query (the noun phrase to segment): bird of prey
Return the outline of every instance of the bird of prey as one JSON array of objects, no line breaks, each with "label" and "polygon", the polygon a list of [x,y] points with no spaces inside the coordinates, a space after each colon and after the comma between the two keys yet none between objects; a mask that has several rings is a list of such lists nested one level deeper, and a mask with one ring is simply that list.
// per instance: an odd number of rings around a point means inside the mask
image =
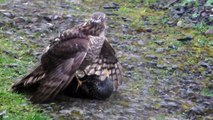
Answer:
[{"label": "bird of prey", "polygon": [[[48,47],[41,57],[39,65],[29,74],[16,83],[12,86],[12,90],[20,92],[27,88],[28,89],[35,89],[34,93],[30,99],[33,103],[40,103],[48,101],[53,99],[57,95],[63,91],[71,82],[76,75],[76,71],[83,71],[87,75],[95,75],[99,76],[99,79],[102,80],[106,79],[106,74],[104,71],[109,70],[109,79],[113,80],[113,84],[114,90],[117,90],[118,86],[121,82],[122,71],[121,66],[116,57],[114,49],[112,48],[104,34],[106,27],[106,15],[101,12],[96,12],[92,14],[89,20],[82,24],[76,26],[63,32],[57,37],[54,40],[55,42],[48,46]],[[82,81],[78,80],[80,86]]]},{"label": "bird of prey", "polygon": [[[110,78],[109,80],[109,75],[107,71],[106,76],[107,77],[103,80],[100,80],[99,76],[95,75],[96,74],[90,75],[86,75],[82,78],[79,78],[74,77],[70,84],[67,87],[64,91],[64,94],[71,97],[83,98],[90,99],[94,99],[103,100],[110,97],[113,92],[113,82]],[[79,88],[78,85],[78,79],[82,82],[82,84]]]}]

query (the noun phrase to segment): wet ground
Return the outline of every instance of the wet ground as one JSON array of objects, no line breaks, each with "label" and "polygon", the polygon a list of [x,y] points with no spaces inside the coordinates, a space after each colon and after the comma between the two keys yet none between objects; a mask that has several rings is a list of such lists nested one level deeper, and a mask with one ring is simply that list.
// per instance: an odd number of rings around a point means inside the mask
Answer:
[{"label": "wet ground", "polygon": [[[37,47],[28,49],[28,54],[35,56],[35,61],[37,61],[42,50],[49,42],[49,40],[64,30],[76,24],[80,23],[93,12],[98,10],[106,12],[109,18],[108,23],[109,27],[107,35],[116,51],[119,58],[124,68],[124,84],[120,86],[119,91],[114,93],[110,98],[104,101],[92,100],[84,100],[73,98],[61,98],[55,103],[41,105],[44,112],[48,114],[54,119],[59,120],[88,119],[101,119],[106,120],[110,119],[123,120],[135,119],[136,120],[146,119],[155,120],[169,120],[200,119],[213,120],[213,79],[212,75],[213,65],[213,39],[211,29],[199,28],[195,30],[192,26],[197,23],[190,24],[191,22],[184,19],[179,20],[166,18],[165,16],[175,17],[176,13],[169,14],[170,8],[167,12],[165,8],[156,10],[147,8],[142,8],[135,10],[123,7],[119,0],[116,3],[106,2],[94,5],[94,2],[70,2],[69,0],[53,1],[36,1],[14,0],[11,2],[6,2],[1,5],[0,14],[0,21],[1,33],[15,42],[23,42],[30,46],[32,44]],[[141,17],[139,22],[133,19],[135,15]],[[212,24],[207,19],[207,26]],[[188,21],[184,24],[183,20]]]}]

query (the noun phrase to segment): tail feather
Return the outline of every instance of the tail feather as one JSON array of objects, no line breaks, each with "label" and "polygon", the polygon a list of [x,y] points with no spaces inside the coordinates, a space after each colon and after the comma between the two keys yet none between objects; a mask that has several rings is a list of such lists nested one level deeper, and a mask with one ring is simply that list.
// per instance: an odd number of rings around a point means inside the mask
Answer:
[{"label": "tail feather", "polygon": [[52,73],[48,74],[48,76],[44,78],[44,81],[46,82],[42,82],[42,83],[34,94],[30,99],[33,103],[43,103],[51,101],[56,95],[69,85],[73,78],[75,74],[65,74],[62,72],[58,73],[58,71],[53,71]]},{"label": "tail feather", "polygon": [[[103,75],[100,73],[104,73],[101,71],[105,71],[103,70],[108,69],[109,73],[109,76],[111,80],[113,80],[114,91],[115,91],[119,88],[117,87],[122,84],[122,78],[123,72],[121,64],[118,62],[114,63],[107,61],[103,59],[102,61],[98,58],[97,59],[92,65],[87,66],[85,70],[83,71],[88,75],[90,75],[94,74],[99,76]],[[100,63],[97,63],[97,61],[101,61]]]},{"label": "tail feather", "polygon": [[30,86],[37,84],[41,79],[45,77],[45,73],[42,66],[40,65],[38,66],[29,74],[16,83],[12,86],[12,90],[18,92],[22,91],[26,88],[30,88]]}]

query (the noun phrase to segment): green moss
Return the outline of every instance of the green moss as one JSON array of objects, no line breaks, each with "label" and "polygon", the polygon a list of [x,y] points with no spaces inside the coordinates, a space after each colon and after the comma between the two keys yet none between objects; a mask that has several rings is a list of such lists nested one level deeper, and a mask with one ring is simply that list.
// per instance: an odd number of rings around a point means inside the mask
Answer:
[{"label": "green moss", "polygon": [[0,4],[4,3],[6,0],[0,0]]},{"label": "green moss", "polygon": [[208,0],[205,5],[206,6],[213,6],[213,0]]},{"label": "green moss", "polygon": [[194,2],[195,6],[198,7],[199,5],[199,4],[198,0],[182,0],[181,3],[181,5],[185,6],[186,5],[192,2]]},{"label": "green moss", "polygon": [[158,0],[144,0],[144,4],[147,6],[148,6],[156,2]]},{"label": "green moss", "polygon": [[121,100],[117,103],[124,107],[129,107],[129,102],[124,100]]},{"label": "green moss", "polygon": [[166,120],[166,115],[162,114],[158,114],[156,117],[156,120]]},{"label": "green moss", "polygon": [[148,88],[148,91],[150,95],[155,95],[156,91],[156,88],[155,87],[152,87]]},{"label": "green moss", "polygon": [[121,15],[121,16],[126,18],[131,21],[130,26],[131,27],[138,31],[141,31],[139,30],[143,29],[144,21],[141,19],[144,17],[149,17],[147,18],[153,21],[153,22],[157,22],[160,18],[160,17],[164,15],[164,12],[160,11],[159,12],[145,7],[138,7],[132,6],[134,7],[129,7],[129,3],[128,5],[125,5],[121,6],[119,10],[114,13],[118,14]]},{"label": "green moss", "polygon": [[127,34],[126,34],[122,36],[119,36],[120,40],[130,40],[134,38],[134,36]]},{"label": "green moss", "polygon": [[197,32],[201,33],[205,32],[208,28],[209,27],[205,22],[201,22],[197,24],[193,27],[196,31],[197,29]]},{"label": "green moss", "polygon": [[208,88],[204,88],[202,89],[200,94],[204,96],[206,96],[213,97],[213,91]]}]

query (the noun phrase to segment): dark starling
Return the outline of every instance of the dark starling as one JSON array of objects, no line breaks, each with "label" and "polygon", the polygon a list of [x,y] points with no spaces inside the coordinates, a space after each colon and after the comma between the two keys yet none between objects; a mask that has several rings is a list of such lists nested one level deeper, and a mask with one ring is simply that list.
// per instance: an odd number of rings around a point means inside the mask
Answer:
[{"label": "dark starling", "polygon": [[[100,80],[99,76],[95,75],[86,75],[82,78],[78,78],[77,80],[76,76],[69,85],[64,91],[65,95],[72,97],[80,98],[93,99],[102,100],[106,99],[110,97],[113,91],[113,84],[112,80],[109,79],[109,77],[106,77],[106,79],[102,81],[103,80]],[[78,79],[82,82],[80,86],[78,88]]]}]

